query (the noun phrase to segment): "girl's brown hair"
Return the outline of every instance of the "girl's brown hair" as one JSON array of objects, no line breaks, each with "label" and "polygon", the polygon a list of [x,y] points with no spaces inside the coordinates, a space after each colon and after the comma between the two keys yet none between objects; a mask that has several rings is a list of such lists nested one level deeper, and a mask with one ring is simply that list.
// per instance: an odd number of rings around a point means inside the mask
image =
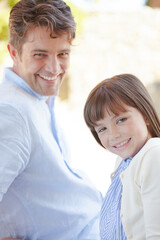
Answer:
[{"label": "girl's brown hair", "polygon": [[103,147],[95,130],[96,122],[104,118],[105,110],[112,112],[116,115],[121,112],[125,112],[124,104],[136,108],[143,116],[147,121],[149,123],[147,127],[152,137],[160,137],[160,121],[156,112],[151,98],[147,90],[140,80],[135,76],[131,74],[121,74],[112,77],[101,82],[91,91],[86,101],[84,109],[84,118],[86,123],[97,142]]},{"label": "girl's brown hair", "polygon": [[21,52],[23,43],[25,42],[25,38],[28,30],[35,27],[39,26],[43,26],[47,27],[50,31],[52,38],[52,33],[54,32],[57,34],[67,33],[69,38],[70,43],[75,37],[75,27],[76,25],[69,6],[62,0],[20,0],[12,9],[10,13],[9,26],[9,34],[10,32],[9,42],[17,49],[20,54]]}]

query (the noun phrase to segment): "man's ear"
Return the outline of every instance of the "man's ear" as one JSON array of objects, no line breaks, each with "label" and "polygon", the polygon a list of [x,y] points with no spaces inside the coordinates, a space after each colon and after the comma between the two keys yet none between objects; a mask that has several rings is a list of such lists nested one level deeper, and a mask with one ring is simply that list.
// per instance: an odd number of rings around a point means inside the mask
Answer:
[{"label": "man's ear", "polygon": [[18,55],[17,49],[15,49],[15,48],[12,44],[8,44],[7,47],[10,55],[14,63],[16,63]]}]

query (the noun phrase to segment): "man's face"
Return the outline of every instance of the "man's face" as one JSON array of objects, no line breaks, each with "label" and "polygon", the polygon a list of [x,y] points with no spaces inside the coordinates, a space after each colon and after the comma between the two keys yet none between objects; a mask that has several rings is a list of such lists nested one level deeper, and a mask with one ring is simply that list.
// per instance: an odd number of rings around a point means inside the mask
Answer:
[{"label": "man's face", "polygon": [[44,96],[56,95],[59,89],[63,79],[69,66],[70,50],[70,43],[68,42],[68,38],[67,34],[62,35],[58,36],[54,33],[55,38],[50,38],[50,31],[43,27],[36,27],[28,31],[26,40],[22,47],[22,52],[20,56],[15,49],[15,54],[14,59],[12,56],[14,62],[13,67],[13,71],[27,82],[32,89],[36,92]]}]

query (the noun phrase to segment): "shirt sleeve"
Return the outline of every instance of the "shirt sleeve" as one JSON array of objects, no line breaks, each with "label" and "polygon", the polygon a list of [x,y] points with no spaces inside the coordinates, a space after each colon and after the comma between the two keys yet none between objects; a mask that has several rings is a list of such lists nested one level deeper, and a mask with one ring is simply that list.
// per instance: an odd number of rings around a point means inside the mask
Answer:
[{"label": "shirt sleeve", "polygon": [[160,182],[159,178],[160,170],[160,146],[151,149],[147,152],[145,157],[144,157],[142,166],[141,185],[141,189],[142,199],[144,210],[144,218],[146,234],[146,240],[159,240],[160,238]]},{"label": "shirt sleeve", "polygon": [[23,171],[27,164],[29,160],[30,151],[30,147],[29,136],[28,132],[27,125],[22,117],[16,109],[10,106],[6,105],[1,105],[0,108],[0,201],[2,200],[3,196],[7,191],[9,187],[17,176]]}]

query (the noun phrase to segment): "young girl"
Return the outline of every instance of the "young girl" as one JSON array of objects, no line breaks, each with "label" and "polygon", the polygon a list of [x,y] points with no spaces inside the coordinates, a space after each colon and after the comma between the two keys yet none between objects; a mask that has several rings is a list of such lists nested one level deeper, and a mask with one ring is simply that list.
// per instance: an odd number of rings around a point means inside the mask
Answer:
[{"label": "young girl", "polygon": [[102,206],[100,218],[100,234],[102,240],[124,240],[128,239],[137,240],[159,240],[160,238],[160,149],[160,122],[156,112],[153,106],[152,101],[146,89],[139,79],[130,74],[121,74],[105,80],[98,84],[90,93],[86,102],[84,110],[84,117],[87,125],[98,143],[102,146],[118,156],[115,172],[112,175],[112,183],[106,195]]}]

